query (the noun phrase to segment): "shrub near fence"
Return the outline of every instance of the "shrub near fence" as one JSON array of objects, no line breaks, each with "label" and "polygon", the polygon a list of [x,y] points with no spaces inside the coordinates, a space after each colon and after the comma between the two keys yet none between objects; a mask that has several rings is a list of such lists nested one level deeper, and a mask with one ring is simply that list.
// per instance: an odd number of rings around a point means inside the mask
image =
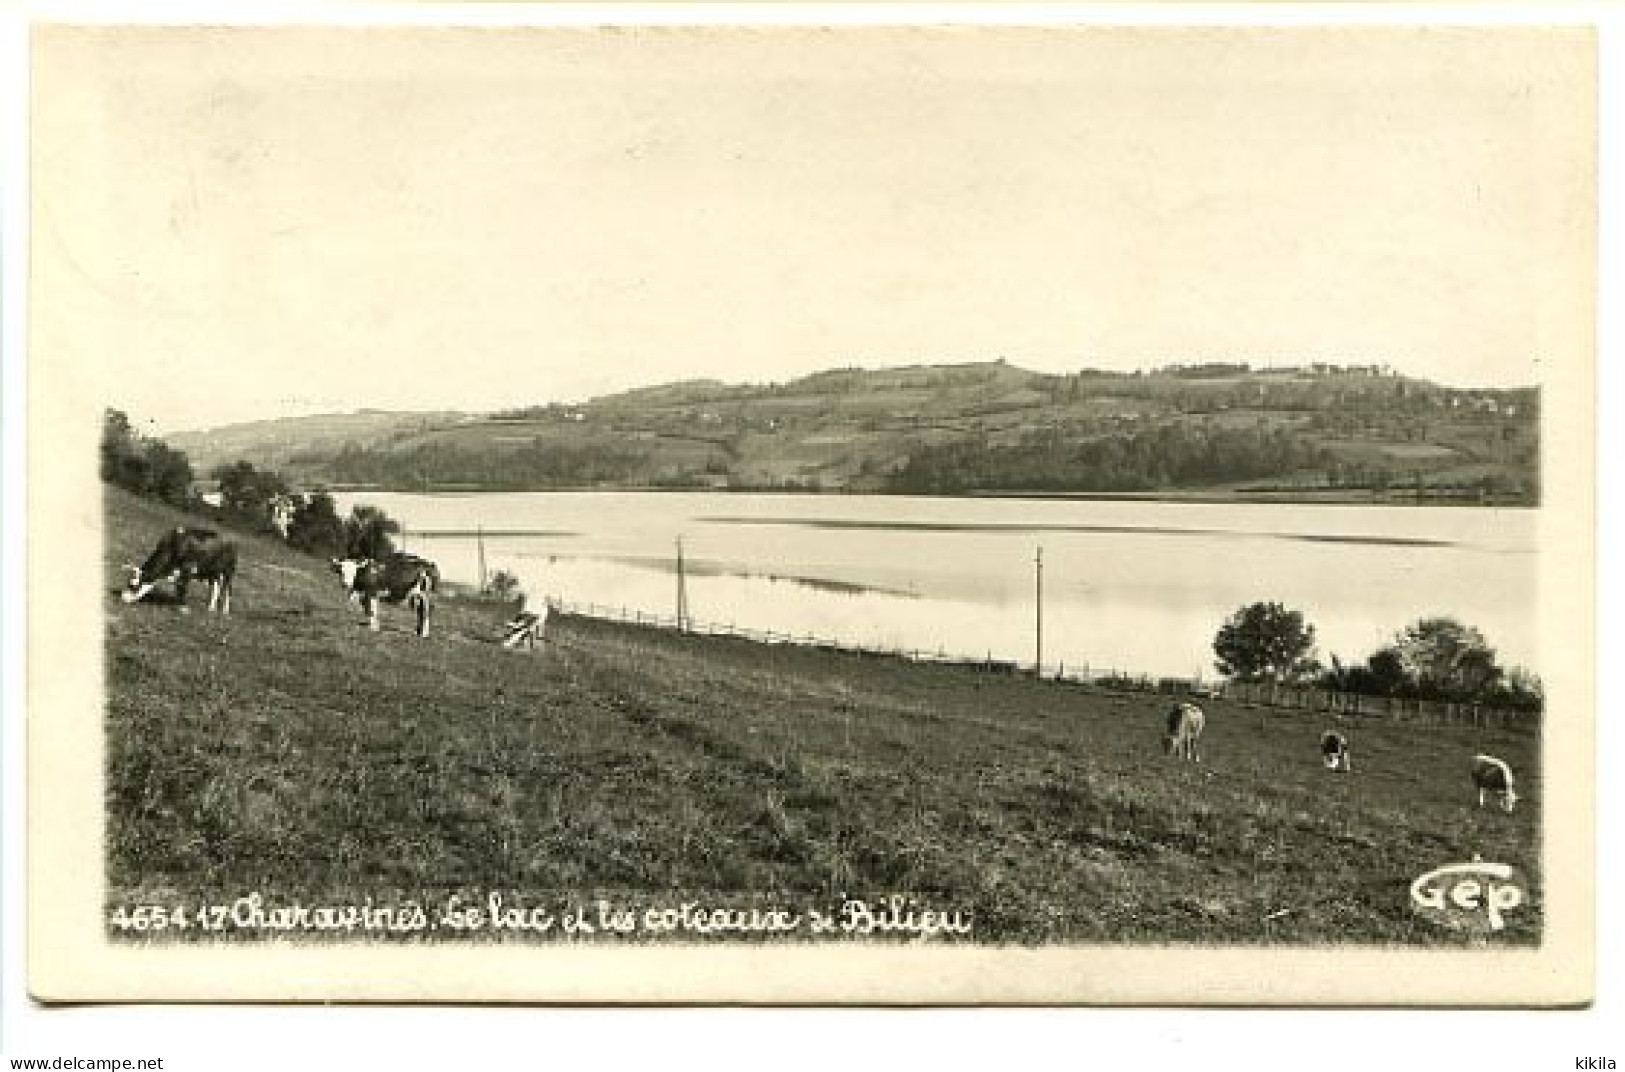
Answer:
[{"label": "shrub near fence", "polygon": [[[1211,682],[1128,674],[1115,670],[1069,669],[1058,665],[1052,674],[1047,665],[1043,675],[1056,681],[1116,691],[1152,692],[1169,695],[1217,696],[1243,704],[1405,721],[1466,724],[1478,727],[1538,731],[1540,715],[1465,703],[1384,697],[1267,683]],[[693,620],[680,621],[674,616],[620,607],[549,600],[549,606],[559,613],[663,629],[680,630],[694,635],[729,637],[768,644],[790,644],[849,654],[901,658],[917,662],[957,665],[1013,674],[1024,669],[1013,661],[919,649],[870,647],[806,634],[783,633]]]},{"label": "shrub near fence", "polygon": [[1420,722],[1465,724],[1483,728],[1536,730],[1541,722],[1537,713],[1515,711],[1469,703],[1375,696],[1277,684],[1228,682],[1217,687],[1220,695],[1240,703]]}]

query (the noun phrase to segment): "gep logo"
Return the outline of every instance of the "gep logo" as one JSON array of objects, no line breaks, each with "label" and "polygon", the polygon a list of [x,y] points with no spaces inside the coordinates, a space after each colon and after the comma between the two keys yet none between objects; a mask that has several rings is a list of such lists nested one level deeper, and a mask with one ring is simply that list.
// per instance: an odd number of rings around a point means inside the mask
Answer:
[{"label": "gep logo", "polygon": [[1509,865],[1477,861],[1440,867],[1419,877],[1411,884],[1410,893],[1415,912],[1437,924],[1478,934],[1498,932],[1506,926],[1504,916],[1527,902],[1524,887],[1514,868]]}]

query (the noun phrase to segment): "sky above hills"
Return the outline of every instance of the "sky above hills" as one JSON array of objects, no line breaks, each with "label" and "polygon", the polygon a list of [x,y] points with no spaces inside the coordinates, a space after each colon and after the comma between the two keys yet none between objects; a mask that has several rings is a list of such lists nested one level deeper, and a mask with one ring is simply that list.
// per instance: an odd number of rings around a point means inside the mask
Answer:
[{"label": "sky above hills", "polygon": [[49,29],[36,42],[32,205],[33,357],[83,368],[86,389],[162,431],[349,408],[481,410],[590,396],[666,380],[784,381],[822,368],[997,359],[1048,372],[1214,360],[1368,362],[1453,385],[1524,385],[1587,350],[1593,241],[1592,52],[1583,34],[1542,31],[971,30],[440,31]]}]

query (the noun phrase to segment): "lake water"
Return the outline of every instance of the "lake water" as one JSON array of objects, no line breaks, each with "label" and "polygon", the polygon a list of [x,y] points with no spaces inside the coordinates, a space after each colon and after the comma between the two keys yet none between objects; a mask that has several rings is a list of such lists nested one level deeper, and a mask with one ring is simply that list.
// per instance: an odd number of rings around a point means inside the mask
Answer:
[{"label": "lake water", "polygon": [[378,505],[405,525],[409,549],[437,560],[447,578],[472,583],[479,573],[475,538],[433,534],[483,527],[487,567],[516,573],[532,594],[673,615],[676,540],[683,539],[689,613],[694,620],[887,646],[1032,662],[1035,646],[1035,552],[1043,547],[1044,665],[1213,678],[1212,638],[1226,617],[1243,604],[1271,599],[1303,611],[1316,628],[1320,652],[1355,662],[1418,617],[1449,614],[1482,630],[1505,664],[1539,669],[1535,618],[1538,510],[1503,509],[629,492],[416,494],[368,492],[339,495],[342,510],[359,501]]}]

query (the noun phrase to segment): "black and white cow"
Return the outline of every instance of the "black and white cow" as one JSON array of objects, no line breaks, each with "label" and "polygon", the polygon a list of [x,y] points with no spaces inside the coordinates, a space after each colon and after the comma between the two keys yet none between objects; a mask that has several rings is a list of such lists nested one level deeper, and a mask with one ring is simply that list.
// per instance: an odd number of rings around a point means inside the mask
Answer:
[{"label": "black and white cow", "polygon": [[1328,770],[1352,773],[1351,754],[1347,738],[1342,734],[1335,731],[1327,731],[1321,736],[1320,747],[1323,764]]},{"label": "black and white cow", "polygon": [[389,560],[405,565],[413,565],[421,568],[424,572],[426,579],[428,593],[433,594],[437,591],[440,580],[440,572],[437,565],[433,561],[402,551],[397,551],[388,556]]},{"label": "black and white cow", "polygon": [[375,631],[379,630],[378,605],[380,601],[395,604],[405,603],[416,611],[417,635],[427,637],[432,610],[430,597],[438,586],[439,572],[434,563],[414,555],[395,553],[381,559],[359,558],[331,559],[331,567],[340,578],[349,599],[360,603],[367,615],[369,628]]},{"label": "black and white cow", "polygon": [[209,610],[229,614],[233,579],[237,568],[237,550],[235,544],[209,529],[178,527],[164,534],[143,565],[125,564],[129,577],[120,598],[127,604],[143,600],[161,581],[172,581],[183,613],[187,611],[186,600],[188,584],[195,577],[211,584]]},{"label": "black and white cow", "polygon": [[1488,755],[1480,754],[1474,756],[1472,766],[1473,782],[1478,790],[1479,808],[1485,805],[1487,795],[1499,795],[1503,809],[1507,812],[1513,811],[1518,796],[1515,790],[1513,774],[1509,765],[1504,761]]},{"label": "black and white cow", "polygon": [[[380,559],[373,559],[363,556],[354,556],[344,559],[331,559],[333,571],[344,578],[342,563],[347,562],[380,564],[389,572],[403,573],[413,568],[421,569],[426,580],[426,591],[432,595],[437,591],[440,580],[440,573],[437,565],[432,561],[404,551],[394,551]],[[345,580],[348,601],[364,606],[364,592],[349,580]]]},{"label": "black and white cow", "polygon": [[1199,740],[1205,727],[1205,714],[1201,708],[1189,702],[1179,702],[1168,712],[1163,743],[1165,754],[1201,763]]}]

